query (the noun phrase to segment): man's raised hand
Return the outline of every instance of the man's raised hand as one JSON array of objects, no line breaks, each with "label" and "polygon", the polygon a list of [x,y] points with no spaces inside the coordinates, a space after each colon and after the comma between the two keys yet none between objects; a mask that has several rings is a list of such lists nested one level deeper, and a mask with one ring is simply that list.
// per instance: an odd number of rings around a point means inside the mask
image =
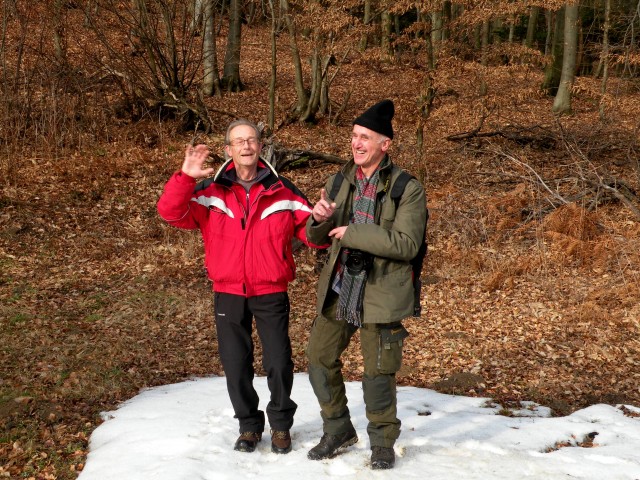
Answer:
[{"label": "man's raised hand", "polygon": [[330,202],[325,189],[323,188],[320,192],[320,199],[315,205],[312,211],[312,214],[316,222],[319,223],[323,222],[329,219],[335,211],[336,206],[336,202]]},{"label": "man's raised hand", "polygon": [[214,168],[202,168],[209,155],[209,150],[207,146],[202,144],[196,145],[198,146],[187,145],[185,152],[185,158],[181,168],[182,172],[196,179],[206,177],[214,172]]}]

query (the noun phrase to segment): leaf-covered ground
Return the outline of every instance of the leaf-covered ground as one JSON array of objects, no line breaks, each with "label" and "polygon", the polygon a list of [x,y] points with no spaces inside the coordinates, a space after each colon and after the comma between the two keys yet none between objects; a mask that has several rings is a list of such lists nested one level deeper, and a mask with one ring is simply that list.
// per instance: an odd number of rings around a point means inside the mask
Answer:
[{"label": "leaf-covered ground", "polygon": [[[596,402],[640,404],[640,224],[631,207],[602,188],[591,188],[588,179],[614,177],[640,192],[636,129],[640,106],[638,90],[623,82],[616,84],[616,96],[607,100],[606,121],[598,119],[599,81],[578,78],[573,116],[556,121],[550,114],[552,99],[539,93],[540,71],[511,64],[491,71],[486,98],[479,97],[477,70],[443,63],[433,77],[438,93],[426,125],[424,152],[419,151],[414,134],[425,71],[409,63],[389,64],[356,57],[343,64],[330,92],[337,103],[352,89],[348,106],[335,126],[322,117],[317,125],[291,125],[276,131],[276,141],[287,147],[348,156],[351,120],[365,108],[384,97],[393,98],[397,109],[392,157],[424,180],[431,215],[422,318],[406,321],[410,336],[399,383],[461,394],[490,396],[507,405],[526,399],[543,403],[559,415]],[[180,164],[184,146],[193,136],[178,132],[174,124],[147,120],[118,126],[113,141],[61,158],[24,158],[18,164],[17,179],[0,185],[0,423],[2,427],[0,476],[15,478],[73,478],[85,460],[88,437],[99,421],[99,413],[136,394],[139,389],[204,375],[222,375],[213,323],[210,285],[203,272],[202,249],[198,233],[173,230],[159,219],[154,208],[165,181]],[[243,34],[244,92],[208,100],[209,106],[237,115],[265,121],[267,112],[268,69],[264,66],[264,32],[254,28]],[[304,248],[297,252],[298,278],[289,288],[292,301],[291,330],[297,372],[306,370],[304,351],[314,313],[318,254]],[[325,179],[338,165],[315,162],[285,173],[315,202]],[[279,119],[293,103],[292,72],[284,65],[279,68]],[[345,358],[345,374],[354,381],[361,377],[362,365],[356,337]],[[447,136],[473,131],[485,115],[481,131],[516,133],[448,141]],[[218,153],[229,116],[219,115],[219,128],[203,139]],[[261,371],[259,349],[255,367]]]}]

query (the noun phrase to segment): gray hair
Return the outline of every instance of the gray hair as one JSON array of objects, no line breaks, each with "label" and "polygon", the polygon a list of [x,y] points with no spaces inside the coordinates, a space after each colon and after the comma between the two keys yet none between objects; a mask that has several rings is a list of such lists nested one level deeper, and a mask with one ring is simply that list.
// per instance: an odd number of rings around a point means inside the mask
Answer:
[{"label": "gray hair", "polygon": [[224,141],[225,145],[229,145],[230,139],[229,137],[231,130],[238,126],[244,125],[250,127],[254,130],[256,134],[256,138],[260,141],[261,135],[261,131],[256,124],[249,120],[241,118],[231,122],[228,127],[226,132]]}]

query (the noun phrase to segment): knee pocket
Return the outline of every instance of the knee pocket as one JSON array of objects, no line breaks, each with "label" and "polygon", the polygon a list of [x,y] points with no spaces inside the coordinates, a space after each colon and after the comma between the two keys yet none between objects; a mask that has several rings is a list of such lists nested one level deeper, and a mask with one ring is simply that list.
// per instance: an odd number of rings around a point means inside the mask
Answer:
[{"label": "knee pocket", "polygon": [[317,366],[309,365],[308,369],[310,382],[314,392],[319,401],[323,403],[328,403],[331,399],[331,393],[328,382],[328,377],[326,369]]},{"label": "knee pocket", "polygon": [[400,324],[396,325],[391,325],[380,329],[380,342],[379,363],[378,367],[381,374],[394,374],[401,368],[403,345],[403,341],[409,334],[405,328]]},{"label": "knee pocket", "polygon": [[370,376],[365,374],[363,377],[363,395],[367,409],[374,412],[384,410],[390,406],[391,406],[393,399],[393,393],[391,383],[391,377],[388,375],[384,375]]}]

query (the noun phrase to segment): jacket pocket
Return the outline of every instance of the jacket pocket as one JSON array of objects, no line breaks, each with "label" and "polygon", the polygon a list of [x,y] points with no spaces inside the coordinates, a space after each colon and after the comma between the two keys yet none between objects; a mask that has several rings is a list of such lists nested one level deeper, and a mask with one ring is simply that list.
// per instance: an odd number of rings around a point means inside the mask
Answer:
[{"label": "jacket pocket", "polygon": [[411,315],[413,311],[413,286],[411,276],[411,268],[409,264],[400,266],[400,270],[394,268],[394,272],[386,275],[374,275],[372,279],[367,284],[365,289],[364,306],[364,322],[387,323],[401,320]]}]

